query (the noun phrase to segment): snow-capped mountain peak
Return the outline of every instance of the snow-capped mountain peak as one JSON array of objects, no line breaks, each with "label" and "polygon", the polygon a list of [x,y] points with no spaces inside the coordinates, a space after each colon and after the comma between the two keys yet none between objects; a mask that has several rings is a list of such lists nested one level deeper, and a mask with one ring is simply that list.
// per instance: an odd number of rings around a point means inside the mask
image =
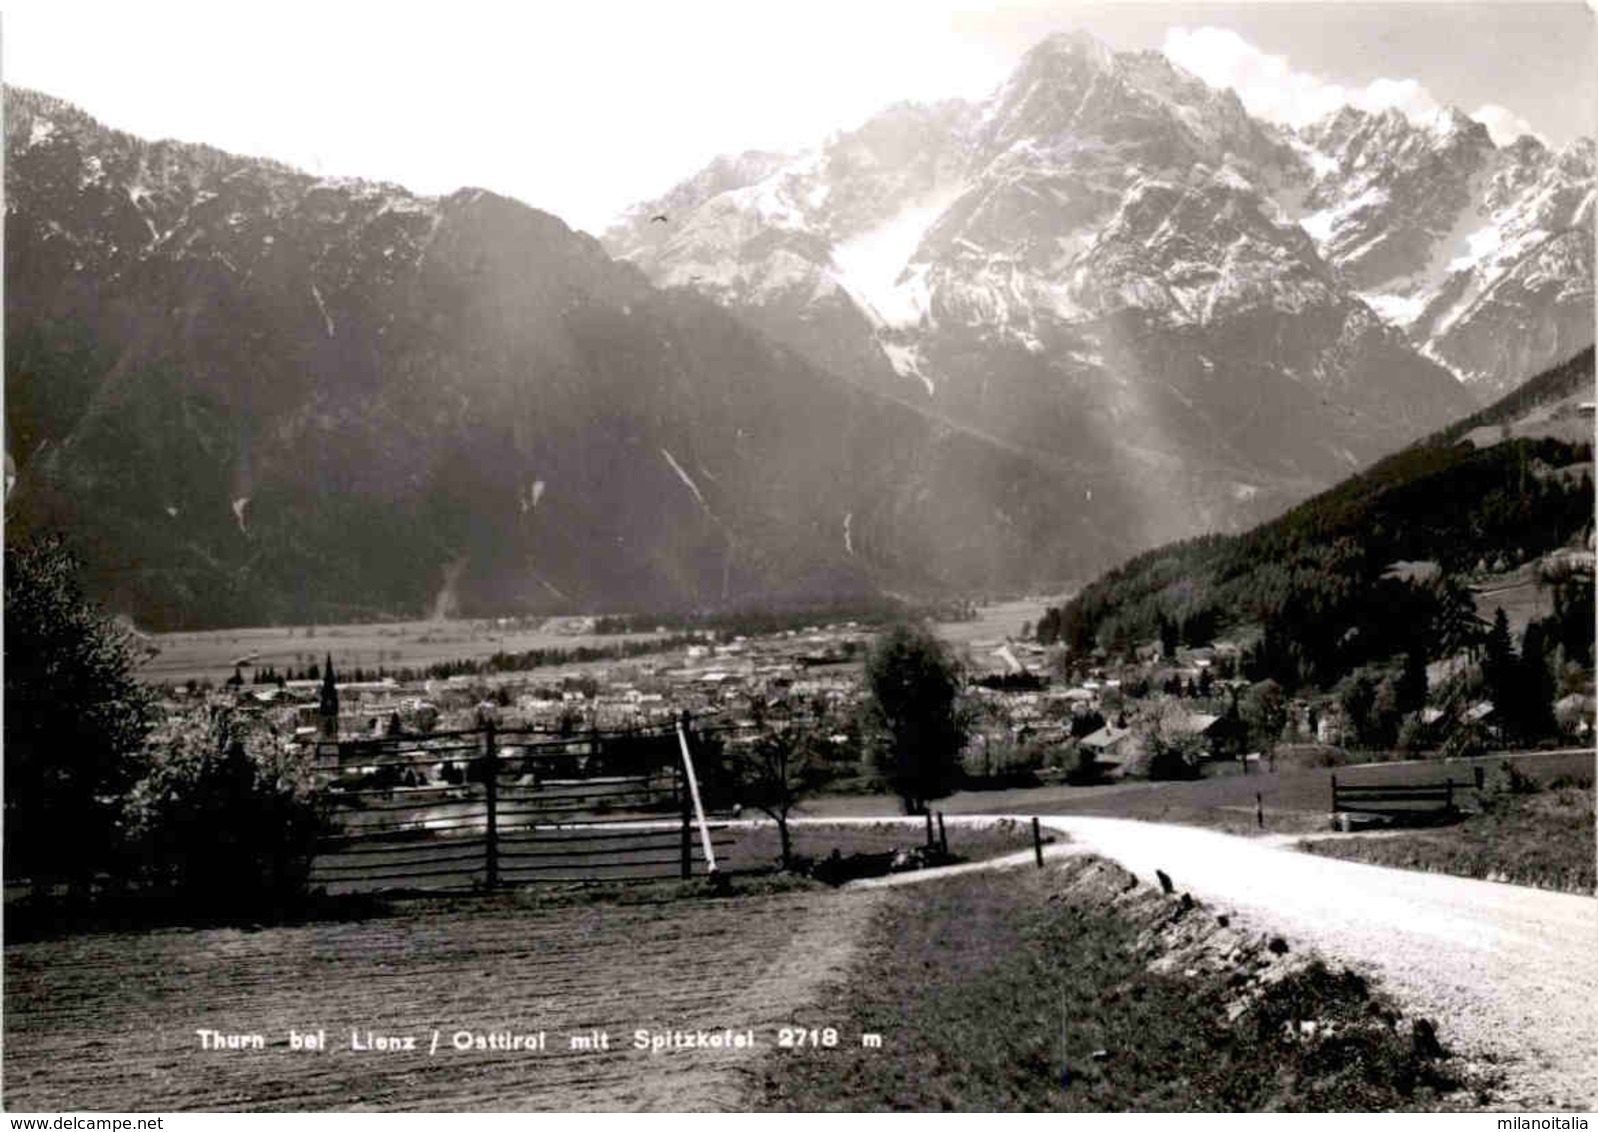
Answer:
[{"label": "snow-capped mountain peak", "polygon": [[1375,115],[1347,107],[1303,130],[1297,147],[1314,175],[1314,188],[1305,200],[1301,224],[1344,278],[1378,314],[1406,333],[1421,351],[1485,393],[1499,391],[1579,350],[1592,341],[1592,208],[1594,177],[1592,141],[1583,138],[1555,154],[1529,135],[1501,148],[1494,145],[1485,126],[1451,107],[1418,126],[1392,109]]},{"label": "snow-capped mountain peak", "polygon": [[[1172,530],[1230,520],[1236,499],[1268,501],[1267,482],[1320,482],[1466,407],[1474,397],[1459,377],[1490,393],[1591,343],[1592,144],[1552,152],[1530,137],[1498,149],[1484,126],[1452,107],[1417,125],[1400,112],[1345,108],[1297,131],[1253,120],[1232,90],[1216,90],[1155,52],[1114,52],[1085,31],[1067,31],[1036,44],[987,100],[896,106],[805,155],[774,162],[734,186],[714,165],[660,200],[643,203],[605,241],[658,282],[696,287],[822,365],[1028,450],[1109,449],[1167,495]],[[673,235],[644,219],[697,199]],[[1163,478],[1195,460],[1229,468],[1223,475]],[[1291,430],[1255,426],[1302,414]]]}]

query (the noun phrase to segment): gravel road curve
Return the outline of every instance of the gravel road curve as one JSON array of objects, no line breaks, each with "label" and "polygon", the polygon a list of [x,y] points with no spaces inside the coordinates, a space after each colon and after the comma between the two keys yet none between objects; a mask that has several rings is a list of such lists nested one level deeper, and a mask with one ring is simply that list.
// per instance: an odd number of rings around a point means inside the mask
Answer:
[{"label": "gravel road curve", "polygon": [[[637,1057],[564,1054],[529,1062],[492,1055],[393,1055],[380,1062],[345,1051],[310,1060],[283,1050],[282,1034],[294,1026],[490,1027],[526,1023],[627,1033],[639,1025],[769,1027],[813,1015],[819,989],[842,976],[878,902],[870,888],[932,879],[954,870],[930,870],[849,885],[849,891],[639,906],[480,910],[264,931],[163,931],[7,945],[5,959],[5,1106],[43,1109],[403,1108],[737,1108],[759,1059],[745,1055]],[[1049,816],[1043,827],[1070,839],[1046,846],[1045,857],[1097,853],[1153,883],[1155,869],[1236,922],[1376,975],[1412,1012],[1436,1018],[1446,1041],[1471,1058],[1498,1057],[1508,1077],[1495,1105],[1525,1109],[1598,1106],[1598,899],[1297,853],[1286,838],[1242,838],[1197,828],[1109,818]],[[212,1055],[199,1071],[194,1026],[262,1030],[278,1040],[260,1057]],[[1031,850],[958,869],[1031,866]],[[952,829],[1003,820],[1002,816],[949,817]]]},{"label": "gravel road curve", "polygon": [[[1449,1041],[1467,1057],[1497,1057],[1508,1073],[1499,1104],[1533,1109],[1598,1107],[1598,901],[1591,897],[1314,856],[1293,850],[1294,838],[1244,838],[1205,829],[1110,818],[1042,816],[1043,828],[1067,835],[1070,842],[1045,846],[1046,858],[1088,852],[1110,859],[1152,883],[1156,868],[1168,873],[1176,886],[1254,929],[1280,934],[1329,958],[1377,975],[1411,1011],[1436,1018]],[[1028,851],[962,868],[1024,866],[1034,859]],[[931,874],[901,874],[868,884],[905,883]]]}]

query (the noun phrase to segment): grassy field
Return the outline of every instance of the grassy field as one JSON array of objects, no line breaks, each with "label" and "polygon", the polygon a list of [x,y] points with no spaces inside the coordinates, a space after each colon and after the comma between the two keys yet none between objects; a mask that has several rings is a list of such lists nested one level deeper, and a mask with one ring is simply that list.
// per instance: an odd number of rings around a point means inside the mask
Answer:
[{"label": "grassy field", "polygon": [[[1275,960],[1268,948],[1243,963],[1162,970],[1147,941],[1172,916],[1171,900],[1143,888],[1134,913],[1079,899],[1071,878],[1102,866],[1078,859],[1057,870],[959,876],[897,890],[878,913],[848,979],[811,1010],[808,1025],[884,1035],[881,1049],[846,1041],[817,1055],[767,1059],[760,1085],[760,1106],[803,1110],[1120,1111],[1165,1110],[1368,1110],[1436,1107],[1448,1064],[1418,1057],[1407,1031],[1361,979],[1309,964],[1271,983],[1250,974]],[[1261,994],[1233,1025],[1227,1009],[1254,977]],[[1200,907],[1187,915],[1217,923]],[[1305,1039],[1302,1021],[1311,1022],[1315,1036]]]},{"label": "grassy field", "polygon": [[[681,886],[657,884],[617,898],[509,894],[494,898],[408,901],[373,919],[258,930],[215,929],[84,934],[5,947],[3,1106],[9,1111],[432,1109],[436,1110],[691,1109],[738,1106],[742,1067],[776,1041],[776,1029],[801,1011],[817,981],[841,976],[852,940],[860,935],[878,894],[801,890],[719,899],[681,896]],[[759,1047],[753,1051],[670,1050],[654,1055],[631,1048],[634,1030],[754,1029]],[[453,1048],[458,1031],[547,1035],[542,1052]],[[202,1050],[198,1028],[263,1036],[262,1050]],[[417,1038],[415,1050],[356,1050],[351,1037],[368,1032]],[[326,1053],[291,1049],[290,1031],[326,1031]],[[608,1033],[609,1050],[572,1050],[570,1037]],[[436,1029],[442,1046],[428,1052]]]},{"label": "grassy field", "polygon": [[1399,834],[1377,834],[1307,840],[1301,847],[1309,852],[1395,867],[1417,869],[1588,894],[1595,893],[1594,793],[1589,776],[1587,786],[1564,786],[1533,794],[1500,796],[1482,811],[1453,826]]},{"label": "grassy field", "polygon": [[1512,634],[1518,640],[1530,622],[1554,614],[1553,589],[1537,583],[1537,566],[1535,562],[1484,581],[1471,589],[1478,616],[1491,624],[1497,609],[1503,608]]},{"label": "grassy field", "polygon": [[149,635],[149,644],[161,650],[139,669],[141,677],[150,682],[178,682],[194,679],[222,680],[232,675],[236,659],[254,654],[255,665],[302,669],[313,663],[320,665],[330,653],[336,669],[422,667],[440,661],[485,658],[499,652],[617,646],[629,640],[651,640],[661,633],[601,635],[566,632],[571,622],[554,619],[538,628],[501,627],[494,621],[422,621],[381,624],[226,629]]},{"label": "grassy field", "polygon": [[977,618],[970,621],[941,622],[933,623],[931,627],[939,638],[957,647],[968,647],[980,642],[1001,642],[1008,637],[1018,637],[1024,625],[1035,625],[1051,604],[1060,605],[1063,599],[1056,597],[1030,597],[1023,599],[998,602],[977,607]]},{"label": "grassy field", "polygon": [[[146,635],[148,644],[160,651],[141,667],[141,677],[153,683],[208,679],[219,682],[232,675],[236,659],[254,655],[254,665],[301,670],[331,654],[337,669],[418,668],[440,661],[487,658],[497,652],[604,647],[659,638],[657,633],[599,635],[574,632],[578,619],[553,618],[535,628],[502,625],[492,620],[413,621],[378,624],[254,627]],[[939,636],[958,646],[1017,635],[1025,622],[1035,624],[1052,599],[1036,598],[981,606],[975,621],[938,623],[933,626]]]},{"label": "grassy field", "polygon": [[[882,853],[926,844],[923,827],[885,824],[881,825],[793,826],[793,853],[820,861],[836,849],[841,855]],[[949,827],[946,831],[950,855],[966,861],[984,860],[1032,847],[1031,829],[1012,822],[981,828]],[[780,842],[774,826],[737,831],[736,842],[726,853],[723,866],[730,871],[748,871],[773,866],[780,856]]]},{"label": "grassy field", "polygon": [[[1078,787],[1062,785],[1004,791],[959,793],[934,805],[948,813],[1084,814],[1201,825],[1243,834],[1309,832],[1326,829],[1331,808],[1331,775],[1348,784],[1437,783],[1451,777],[1457,786],[1474,782],[1474,765],[1495,770],[1506,756],[1493,754],[1478,760],[1399,762],[1335,768],[1280,768],[1274,773],[1239,775],[1231,765],[1210,768],[1218,775],[1191,782],[1122,782],[1099,786]],[[1537,753],[1509,756],[1527,775],[1545,782],[1559,776],[1592,776],[1595,756],[1589,751],[1546,754]],[[816,799],[806,811],[818,816],[864,816],[891,811],[892,799],[842,796]],[[1256,826],[1255,792],[1262,797],[1265,819],[1263,831]],[[1465,789],[1460,800],[1468,802],[1475,791]]]}]

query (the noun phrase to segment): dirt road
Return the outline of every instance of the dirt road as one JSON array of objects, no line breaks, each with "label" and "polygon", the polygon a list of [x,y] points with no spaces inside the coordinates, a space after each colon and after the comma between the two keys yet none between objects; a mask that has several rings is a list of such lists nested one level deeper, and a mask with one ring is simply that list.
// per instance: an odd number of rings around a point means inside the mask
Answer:
[{"label": "dirt road", "polygon": [[[1260,931],[1280,934],[1329,957],[1375,974],[1415,1012],[1434,1016],[1454,1045],[1469,1056],[1503,1058],[1509,1076],[1501,1103],[1531,1108],[1598,1107],[1598,899],[1314,856],[1292,849],[1293,838],[1244,838],[1198,828],[1108,818],[1042,817],[1044,828],[1068,835],[1069,843],[1047,846],[1046,857],[1087,851],[1116,861],[1152,884],[1160,868],[1183,890]],[[1030,851],[986,863],[987,867],[1024,866],[1033,861]],[[875,883],[905,883],[925,874],[904,874]]]},{"label": "dirt road", "polygon": [[[743,1051],[648,1054],[574,1050],[569,1038],[603,1030],[624,1046],[634,1029],[756,1028],[767,1051],[776,1025],[825,1025],[815,1013],[820,988],[843,975],[879,897],[864,884],[841,892],[626,905],[525,908],[512,899],[477,906],[450,902],[387,919],[252,931],[225,929],[84,935],[5,947],[5,1105],[9,1110],[264,1109],[707,1109],[736,1107],[759,1055]],[[1412,1012],[1433,1016],[1450,1044],[1472,1056],[1498,1055],[1508,1076],[1500,1107],[1598,1106],[1598,900],[1310,856],[1275,838],[1240,838],[1202,829],[1096,817],[1052,816],[1043,824],[1071,840],[1046,847],[1046,856],[1091,852],[1114,860],[1153,884],[1155,868],[1235,922],[1378,975]],[[453,1033],[546,1030],[551,1049],[534,1056],[451,1048]],[[263,1034],[259,1051],[201,1051],[196,1030]],[[368,1029],[419,1037],[417,1051],[356,1051],[351,1037]],[[295,1052],[288,1032],[326,1028],[329,1053]],[[964,868],[1031,867],[1032,850]],[[897,885],[938,875],[935,870],[884,879]],[[426,1050],[434,1029],[445,1043],[436,1057]],[[996,817],[949,817],[951,828]]]}]

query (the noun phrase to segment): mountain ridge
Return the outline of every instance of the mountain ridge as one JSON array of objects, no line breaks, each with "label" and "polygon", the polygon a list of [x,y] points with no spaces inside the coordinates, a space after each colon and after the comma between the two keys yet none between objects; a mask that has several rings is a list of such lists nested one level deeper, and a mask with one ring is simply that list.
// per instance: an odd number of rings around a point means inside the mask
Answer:
[{"label": "mountain ridge", "polygon": [[1040,43],[987,103],[900,104],[811,151],[743,166],[739,186],[713,194],[714,177],[691,177],[664,225],[660,201],[642,202],[602,239],[661,286],[696,289],[807,357],[865,387],[884,389],[1033,452],[1073,451],[1139,484],[1138,539],[1154,543],[1203,529],[1239,529],[1461,413],[1471,400],[1451,377],[1366,306],[1260,184],[1296,176],[1307,194],[1310,172],[1278,131],[1251,120],[1233,93],[1214,91],[1155,53],[1113,53],[1085,35]]},{"label": "mountain ridge", "polygon": [[[1250,119],[1233,93],[1214,91],[1154,53],[1111,53],[1086,36],[1039,46],[991,102],[902,103],[800,156],[756,151],[716,159],[597,241],[540,211],[474,188],[429,198],[383,183],[319,176],[200,145],[134,139],[47,95],[7,88],[7,446],[19,473],[16,517],[70,525],[89,541],[99,594],[160,625],[414,614],[441,607],[501,611],[718,605],[775,593],[846,597],[884,589],[937,592],[1057,584],[1178,536],[1244,528],[1463,413],[1469,402],[1454,379],[1359,291],[1306,227],[1322,226],[1349,253],[1371,210],[1338,209],[1379,180],[1393,202],[1429,149],[1390,123],[1386,162],[1371,163],[1376,126],[1352,117],[1308,140]],[[1522,144],[1484,171],[1463,160],[1436,183],[1490,195],[1500,213],[1528,195],[1543,209],[1460,269],[1430,275],[1400,296],[1369,254],[1350,258],[1399,301],[1454,304],[1462,341],[1489,338],[1507,364],[1569,343],[1563,322],[1504,330],[1498,311],[1528,320],[1552,288],[1590,309],[1590,277],[1553,270],[1581,239],[1544,239],[1537,224],[1590,213],[1590,148],[1556,156]],[[1477,151],[1470,127],[1453,122],[1459,154]],[[1388,210],[1403,219],[1425,211],[1407,198]]]},{"label": "mountain ridge", "polygon": [[[1079,324],[1106,311],[1052,261],[1080,255],[1145,179],[1179,188],[1195,166],[1254,193],[1273,218],[1313,236],[1314,254],[1295,257],[1307,270],[1323,267],[1339,280],[1343,303],[1364,305],[1401,342],[1454,373],[1494,387],[1520,379],[1590,342],[1591,270],[1592,157],[1590,141],[1551,154],[1530,138],[1496,150],[1483,127],[1453,109],[1418,127],[1394,112],[1372,115],[1347,107],[1299,132],[1254,121],[1231,91],[1216,91],[1154,52],[1112,52],[1084,32],[1044,39],[986,102],[949,101],[933,107],[900,104],[784,164],[772,155],[737,191],[753,204],[709,195],[695,205],[710,215],[675,216],[686,228],[676,234],[636,223],[652,201],[631,210],[604,237],[607,246],[667,285],[693,285],[797,344],[807,344],[802,323],[824,321],[840,290],[875,328],[878,365],[860,364],[856,377],[880,380],[884,358],[895,372],[935,392],[940,380],[921,340],[927,319],[971,317],[1025,345],[1037,345],[1041,320]],[[864,149],[880,201],[895,201],[910,232],[897,263],[877,272],[879,298],[851,282],[850,244],[862,235],[857,215],[829,211],[829,201],[846,187]],[[1486,245],[1506,209],[1531,213],[1507,243],[1541,249],[1543,261],[1571,258],[1564,294],[1549,295],[1548,271],[1498,260]],[[935,170],[904,168],[903,184],[893,185],[895,123],[943,130],[917,149],[954,153]],[[1191,313],[1146,270],[1116,305]],[[1464,295],[1492,290],[1491,311],[1445,317]],[[1379,242],[1407,274],[1377,271],[1371,248]],[[1473,239],[1468,263],[1428,262]],[[1505,333],[1506,306],[1536,325]],[[1416,221],[1429,207],[1449,223],[1432,232]],[[1429,172],[1438,184],[1430,197],[1412,188]],[[1007,303],[1006,285],[1019,278],[1025,291]],[[1380,188],[1388,216],[1367,199]],[[1410,311],[1435,307],[1423,324]],[[1481,149],[1497,155],[1484,167]],[[768,241],[787,253],[774,259]],[[1378,221],[1393,232],[1369,232]],[[859,329],[838,323],[847,338]]]},{"label": "mountain ridge", "polygon": [[77,532],[99,597],[153,627],[423,614],[436,608],[502,612],[716,606],[772,596],[849,597],[893,586],[933,593],[1079,569],[1132,546],[1063,503],[1085,479],[1108,507],[1123,493],[1089,466],[1061,467],[829,374],[684,289],[661,291],[556,218],[478,189],[430,199],[371,182],[319,178],[203,147],[138,142],[52,100],[7,89],[7,442],[20,474],[7,511],[19,528],[50,523]]}]

